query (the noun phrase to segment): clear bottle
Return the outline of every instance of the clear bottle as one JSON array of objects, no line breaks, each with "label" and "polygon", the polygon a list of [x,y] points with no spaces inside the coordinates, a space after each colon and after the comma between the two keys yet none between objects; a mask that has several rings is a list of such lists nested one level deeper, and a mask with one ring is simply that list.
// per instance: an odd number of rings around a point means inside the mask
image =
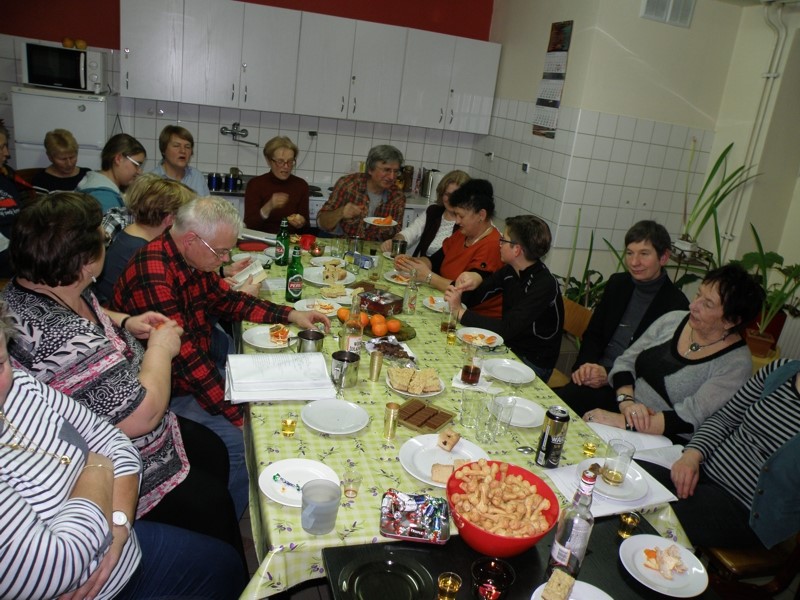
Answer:
[{"label": "clear bottle", "polygon": [[596,480],[596,474],[588,469],[582,472],[580,483],[570,506],[563,510],[560,516],[551,552],[546,578],[550,577],[554,569],[561,569],[576,578],[580,570],[587,548],[594,522],[594,518],[591,512],[592,495]]},{"label": "clear bottle", "polygon": [[369,271],[369,280],[375,282],[379,281],[380,267],[381,262],[380,260],[381,256],[377,253],[377,249],[370,249],[371,265]]},{"label": "clear bottle", "polygon": [[280,266],[286,266],[289,261],[289,227],[287,218],[283,218],[280,225],[279,232],[276,238],[275,257],[275,263]]},{"label": "clear bottle", "polygon": [[287,270],[285,298],[287,302],[297,302],[302,298],[303,278],[303,266],[301,262],[301,252],[299,246],[295,246],[292,253],[292,259]]},{"label": "clear bottle", "polygon": [[357,294],[353,294],[350,313],[348,319],[343,323],[341,349],[360,354],[362,343],[364,326],[361,320],[361,314],[360,299]]},{"label": "clear bottle", "polygon": [[403,303],[403,312],[407,314],[415,314],[418,295],[418,284],[416,280],[416,270],[412,268],[409,281],[405,291]]}]

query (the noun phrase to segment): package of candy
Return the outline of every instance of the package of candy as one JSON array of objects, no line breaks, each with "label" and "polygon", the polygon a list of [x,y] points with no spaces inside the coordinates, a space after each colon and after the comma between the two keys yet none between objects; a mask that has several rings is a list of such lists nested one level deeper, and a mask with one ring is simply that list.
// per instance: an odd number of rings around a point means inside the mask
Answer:
[{"label": "package of candy", "polygon": [[383,536],[398,539],[428,543],[444,544],[449,540],[450,534],[449,529],[450,521],[448,504],[446,499],[423,494],[419,495],[406,494],[390,488],[383,496],[381,504],[380,531]]}]

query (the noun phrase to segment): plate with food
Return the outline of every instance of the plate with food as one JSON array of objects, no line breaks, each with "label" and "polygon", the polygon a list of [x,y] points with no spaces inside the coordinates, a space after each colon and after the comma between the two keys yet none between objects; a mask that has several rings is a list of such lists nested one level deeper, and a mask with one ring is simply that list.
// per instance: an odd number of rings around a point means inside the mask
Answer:
[{"label": "plate with food", "polygon": [[436,487],[445,488],[450,475],[454,469],[465,463],[476,461],[482,458],[488,459],[488,456],[483,449],[468,440],[464,439],[457,433],[451,429],[445,429],[439,433],[420,435],[408,440],[401,448],[399,454],[400,463],[407,472],[419,480]]},{"label": "plate with food", "polygon": [[320,290],[320,293],[323,298],[337,303],[341,305],[352,305],[352,294],[358,294],[364,291],[364,288],[347,288],[341,283],[331,284],[324,287]]},{"label": "plate with food", "polygon": [[[590,584],[575,580],[570,593],[564,596],[565,600],[613,600],[613,598],[598,588]],[[536,589],[531,597],[531,600],[541,600],[543,591],[547,585],[547,583],[541,585]],[[557,572],[567,574],[562,571],[558,570],[553,572]]]},{"label": "plate with food", "polygon": [[386,382],[387,386],[393,391],[403,396],[411,396],[419,398],[426,398],[435,396],[443,392],[445,386],[444,382],[432,368],[427,368],[419,370],[407,367],[391,367],[387,369]]},{"label": "plate with food", "polygon": [[341,307],[341,305],[334,301],[323,298],[312,298],[308,299],[302,299],[294,303],[295,310],[305,311],[314,310],[328,316],[334,315]]},{"label": "plate with food", "polygon": [[462,342],[478,346],[486,346],[494,348],[503,344],[504,342],[503,338],[497,334],[489,330],[473,327],[464,327],[456,331],[456,335]]},{"label": "plate with food", "polygon": [[261,490],[268,498],[282,505],[292,507],[301,507],[301,490],[304,484],[313,479],[324,479],[339,484],[341,479],[332,468],[318,461],[298,458],[292,458],[275,462],[266,467],[259,477],[258,483]]},{"label": "plate with food", "polygon": [[409,284],[410,277],[408,272],[402,272],[395,270],[391,270],[384,273],[384,278],[389,282],[405,286]]},{"label": "plate with food", "polygon": [[242,333],[242,338],[245,342],[258,349],[274,351],[279,351],[288,348],[290,341],[289,329],[284,325],[265,325],[249,328]]},{"label": "plate with food", "polygon": [[347,271],[344,268],[326,265],[322,267],[310,267],[305,269],[303,275],[304,280],[314,285],[321,286],[327,286],[338,283],[346,286],[354,282],[356,278],[354,274]]},{"label": "plate with food", "polygon": [[380,227],[388,227],[397,225],[397,221],[393,220],[392,218],[387,216],[388,217],[364,217],[364,222],[370,225]]},{"label": "plate with food", "polygon": [[634,461],[629,465],[625,481],[621,485],[614,486],[607,483],[602,477],[601,473],[604,459],[591,458],[583,460],[578,466],[577,473],[578,479],[583,471],[587,469],[593,470],[597,476],[594,492],[609,499],[627,502],[637,501],[646,496],[649,486],[642,472]]},{"label": "plate with food", "polygon": [[334,266],[345,267],[345,262],[342,258],[338,258],[327,256],[319,256],[317,257],[312,257],[310,260],[310,264],[315,267],[323,267],[327,264],[331,264]]},{"label": "plate with food", "polygon": [[[543,424],[545,413],[545,409],[538,404],[524,398],[515,396],[516,401],[510,424],[512,426],[526,428],[538,427]],[[498,399],[505,399],[507,396],[499,396]]]},{"label": "plate with food", "polygon": [[631,575],[641,583],[653,590],[672,597],[683,598],[693,597],[702,593],[708,585],[708,574],[700,560],[689,550],[676,544],[670,540],[657,535],[639,534],[626,539],[619,547],[619,556],[622,564]]},{"label": "plate with food", "polygon": [[334,435],[340,435],[356,433],[368,425],[369,421],[369,415],[362,407],[354,403],[341,400],[318,400],[307,404],[301,409],[301,418],[304,424],[310,428],[319,432]]},{"label": "plate with food", "polygon": [[398,340],[393,334],[388,336],[376,337],[364,342],[366,349],[370,353],[376,350],[382,352],[385,360],[404,361],[415,361],[416,357],[407,344]]},{"label": "plate with food", "polygon": [[534,371],[524,363],[504,358],[486,359],[483,366],[485,372],[488,376],[501,381],[515,385],[530,383],[535,380],[536,376]]}]

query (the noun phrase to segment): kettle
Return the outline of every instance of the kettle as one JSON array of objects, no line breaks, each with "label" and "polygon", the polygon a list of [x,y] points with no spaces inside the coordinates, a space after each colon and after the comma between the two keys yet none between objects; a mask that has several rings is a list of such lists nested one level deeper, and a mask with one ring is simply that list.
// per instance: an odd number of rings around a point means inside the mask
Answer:
[{"label": "kettle", "polygon": [[440,173],[438,169],[424,169],[423,167],[422,172],[420,193],[421,197],[430,198],[432,194],[435,194],[435,186],[434,181],[436,173]]}]

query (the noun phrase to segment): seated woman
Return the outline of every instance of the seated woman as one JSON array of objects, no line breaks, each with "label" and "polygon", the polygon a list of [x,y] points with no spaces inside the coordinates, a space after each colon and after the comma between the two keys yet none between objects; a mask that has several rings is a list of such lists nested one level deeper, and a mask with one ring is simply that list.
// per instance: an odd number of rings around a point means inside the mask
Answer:
[{"label": "seated woman", "polygon": [[454,170],[446,174],[438,184],[436,190],[437,198],[436,203],[431,205],[406,228],[397,233],[392,239],[384,241],[381,245],[382,252],[389,252],[392,247],[392,240],[405,240],[411,250],[410,254],[415,257],[420,256],[430,257],[440,249],[444,241],[457,229],[456,214],[449,200],[453,193],[462,185],[471,179],[468,174],[459,170]]},{"label": "seated woman", "polygon": [[[35,199],[21,210],[13,231],[10,252],[16,277],[3,291],[17,335],[9,347],[13,357],[38,380],[70,396],[127,434],[142,455],[144,475],[135,516],[192,530],[226,541],[243,555],[240,533],[231,498],[227,490],[228,460],[226,448],[215,434],[197,423],[178,417],[169,410],[172,360],[180,350],[182,330],[175,322],[153,312],[133,317],[105,312],[89,288],[96,275],[102,271],[105,252],[100,207],[92,197],[78,192],[58,192]],[[133,336],[148,337],[147,350]]]},{"label": "seated woman", "polygon": [[63,129],[54,129],[46,134],[44,141],[47,156],[51,163],[48,167],[33,177],[32,182],[33,186],[48,192],[55,191],[73,191],[90,169],[77,166],[78,152],[78,143],[70,131]]},{"label": "seated woman", "polygon": [[[416,279],[442,292],[464,271],[473,271],[484,277],[500,269],[503,265],[500,255],[500,233],[491,222],[495,209],[492,184],[486,180],[473,180],[467,182],[454,192],[449,201],[456,214],[456,219],[459,229],[443,242],[442,248],[429,258],[400,255],[395,259],[396,269],[404,271],[416,270]],[[476,302],[470,309],[486,317],[498,318],[502,317],[502,294],[497,294],[485,301]]]},{"label": "seated woman", "polygon": [[159,135],[159,149],[163,157],[161,163],[157,165],[153,172],[160,176],[169,178],[180,182],[187,186],[198,195],[203,196],[210,195],[206,179],[199,170],[188,164],[193,156],[194,140],[191,132],[182,126],[174,125],[166,125]]},{"label": "seated woman", "polygon": [[297,232],[306,227],[309,221],[309,187],[306,181],[292,174],[298,153],[298,147],[287,136],[279,136],[271,139],[264,145],[263,154],[270,168],[269,172],[254,178],[248,182],[245,193],[245,206],[244,221],[247,228],[270,233],[278,233],[282,219],[286,217],[291,232]]},{"label": "seated woman", "polygon": [[800,437],[800,382],[797,376],[800,366],[797,361],[778,360],[762,368],[719,410],[700,426],[671,470],[645,462],[639,463],[669,488],[674,488],[679,500],[671,505],[693,544],[708,547],[771,547],[788,538],[800,529],[797,507],[800,497],[797,465]]},{"label": "seated woman", "polygon": [[704,278],[688,312],[673,311],[659,318],[615,361],[608,378],[617,395],[618,412],[569,405],[586,420],[671,437],[689,438],[704,421],[722,407],[747,380],[752,371],[751,355],[741,335],[742,328],[755,317],[764,300],[763,289],[741,266],[730,264],[711,271]]},{"label": "seated woman", "polygon": [[13,369],[5,345],[14,331],[6,321],[5,307],[0,304],[0,463],[0,510],[4,516],[0,536],[0,597],[8,599],[67,597],[105,599],[176,597],[216,599],[236,599],[246,583],[237,554],[228,545],[209,537],[160,524],[138,522],[131,528],[137,500],[141,464],[139,454],[124,434],[69,397],[49,387],[20,370]]},{"label": "seated woman", "polygon": [[124,208],[122,192],[143,170],[146,157],[146,151],[140,142],[131,136],[123,133],[112,136],[105,145],[101,153],[101,171],[89,171],[75,189],[92,195],[100,204],[104,214],[113,208],[117,209]]},{"label": "seated woman", "polygon": [[21,193],[16,183],[14,171],[6,164],[10,157],[10,153],[8,149],[9,133],[0,120],[0,243],[0,247],[4,248],[0,253],[0,278],[8,278],[12,275],[6,246],[11,234],[11,230],[19,212],[19,207],[22,202]]}]

